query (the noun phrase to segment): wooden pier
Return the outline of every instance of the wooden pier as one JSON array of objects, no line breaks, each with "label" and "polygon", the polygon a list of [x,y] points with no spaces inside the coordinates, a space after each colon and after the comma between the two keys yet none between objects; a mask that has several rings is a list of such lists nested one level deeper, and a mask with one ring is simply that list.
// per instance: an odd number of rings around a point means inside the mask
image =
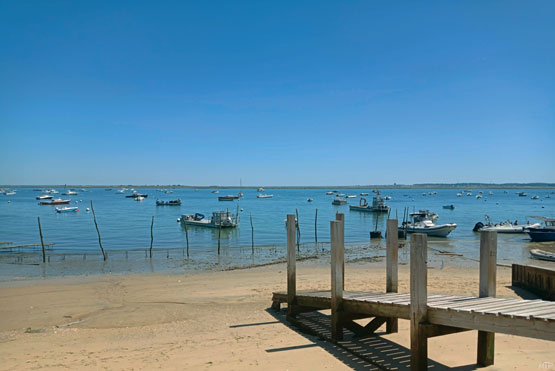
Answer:
[{"label": "wooden pier", "polygon": [[[331,247],[331,290],[305,291],[296,291],[295,240],[295,215],[287,215],[287,245],[288,251],[287,292],[273,292],[272,308],[279,309],[282,303],[287,303],[287,320],[294,324],[299,324],[297,317],[300,313],[331,309],[331,338],[335,341],[343,340],[343,330],[347,329],[358,336],[369,336],[385,323],[387,333],[397,332],[397,322],[398,318],[410,320],[411,370],[422,370],[427,368],[427,338],[471,330],[478,330],[477,364],[481,366],[493,365],[494,359],[494,333],[501,333],[555,341],[555,301],[495,298],[496,278],[497,232],[481,232],[480,247],[480,272],[479,297],[436,295],[427,296],[427,235],[413,234],[410,243],[410,293],[397,293],[398,223],[396,219],[388,219],[387,226],[386,293],[352,291],[344,291],[344,216],[338,213],[335,221],[330,221]],[[373,318],[365,327],[353,321],[361,318]]]}]

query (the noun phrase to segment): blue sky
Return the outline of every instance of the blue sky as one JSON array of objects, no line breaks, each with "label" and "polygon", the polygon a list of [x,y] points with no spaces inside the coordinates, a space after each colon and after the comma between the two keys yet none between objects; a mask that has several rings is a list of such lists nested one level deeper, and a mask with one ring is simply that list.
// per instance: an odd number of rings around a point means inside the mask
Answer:
[{"label": "blue sky", "polygon": [[244,185],[337,185],[442,182],[555,182],[555,1],[431,1],[427,2],[311,1],[161,1],[4,1],[0,2],[0,184],[148,184],[235,185],[242,179]]}]

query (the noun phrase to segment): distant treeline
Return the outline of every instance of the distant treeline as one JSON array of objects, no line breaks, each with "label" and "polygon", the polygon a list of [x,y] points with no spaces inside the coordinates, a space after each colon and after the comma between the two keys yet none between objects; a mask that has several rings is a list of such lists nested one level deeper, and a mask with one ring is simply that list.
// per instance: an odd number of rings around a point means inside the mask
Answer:
[{"label": "distant treeline", "polygon": [[265,185],[259,186],[219,185],[199,186],[174,184],[176,185],[0,185],[1,188],[69,188],[73,189],[78,188],[159,188],[206,189],[226,189],[230,188],[255,189],[262,187],[272,189],[417,189],[432,188],[439,189],[443,188],[447,189],[490,188],[555,188],[555,183],[424,183],[408,185],[401,184],[385,185],[349,185],[305,186],[277,186]]}]

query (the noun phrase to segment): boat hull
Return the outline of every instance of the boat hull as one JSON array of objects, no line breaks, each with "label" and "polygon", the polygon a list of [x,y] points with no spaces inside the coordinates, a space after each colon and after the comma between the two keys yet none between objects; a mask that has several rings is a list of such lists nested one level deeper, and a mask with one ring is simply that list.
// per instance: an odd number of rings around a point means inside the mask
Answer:
[{"label": "boat hull", "polygon": [[549,261],[555,261],[555,253],[552,253],[544,251],[537,249],[532,249],[530,252],[531,255],[536,259],[544,260]]},{"label": "boat hull", "polygon": [[555,241],[555,230],[528,230],[527,232],[533,242],[544,242]]},{"label": "boat hull", "polygon": [[447,224],[443,225],[439,225],[431,227],[408,227],[406,230],[407,233],[420,233],[425,234],[432,237],[446,237],[456,228],[456,224]]}]

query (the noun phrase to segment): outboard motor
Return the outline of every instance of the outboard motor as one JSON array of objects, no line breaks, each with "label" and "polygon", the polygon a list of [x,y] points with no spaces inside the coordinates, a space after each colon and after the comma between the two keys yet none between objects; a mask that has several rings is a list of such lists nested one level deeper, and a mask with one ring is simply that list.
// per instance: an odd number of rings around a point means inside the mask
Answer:
[{"label": "outboard motor", "polygon": [[476,223],[473,229],[473,232],[477,232],[484,227],[484,224],[481,222],[477,222],[479,223]]}]

